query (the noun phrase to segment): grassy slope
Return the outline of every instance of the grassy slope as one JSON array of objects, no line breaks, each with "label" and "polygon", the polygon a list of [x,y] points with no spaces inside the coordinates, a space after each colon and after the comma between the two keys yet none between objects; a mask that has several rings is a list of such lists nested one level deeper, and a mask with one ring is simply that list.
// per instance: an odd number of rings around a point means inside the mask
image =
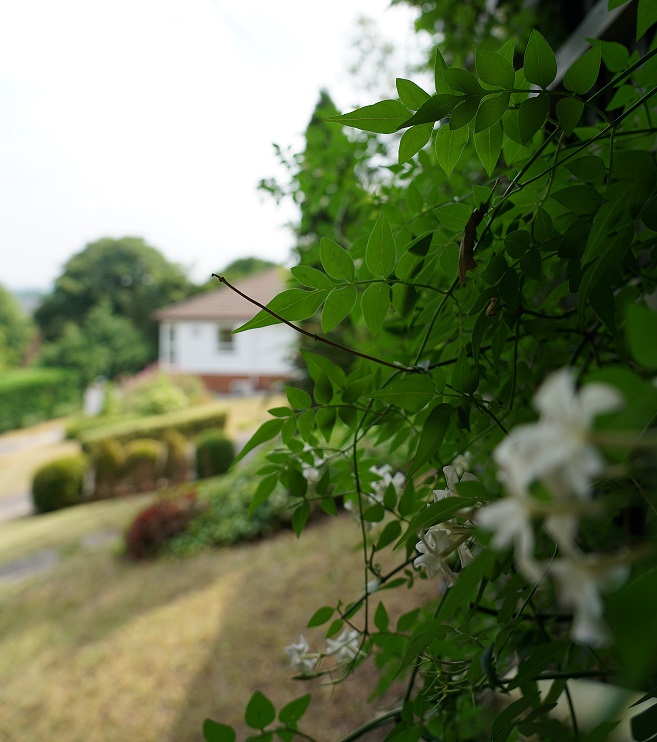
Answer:
[{"label": "grassy slope", "polygon": [[[370,666],[361,667],[356,678],[333,688],[293,681],[284,648],[302,633],[323,646],[322,630],[303,630],[307,621],[319,604],[358,595],[362,572],[356,551],[357,528],[348,516],[314,525],[298,541],[289,531],[267,541],[209,553],[185,561],[129,564],[103,550],[68,555],[51,573],[17,585],[0,586],[0,736],[6,742],[29,739],[105,742],[128,739],[144,742],[198,742],[203,719],[208,716],[239,726],[247,700],[256,689],[264,691],[278,706],[310,690],[323,701],[309,714],[308,727],[320,740],[331,742],[373,714],[374,708],[365,704],[377,676]],[[410,609],[408,592],[390,593],[394,614]]]}]

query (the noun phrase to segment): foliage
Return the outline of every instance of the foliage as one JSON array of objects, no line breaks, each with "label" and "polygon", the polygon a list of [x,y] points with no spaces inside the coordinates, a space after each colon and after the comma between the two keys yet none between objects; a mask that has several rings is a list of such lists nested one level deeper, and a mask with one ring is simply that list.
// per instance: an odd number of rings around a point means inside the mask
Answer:
[{"label": "foliage", "polygon": [[0,373],[0,432],[16,429],[67,414],[79,408],[81,401],[78,383],[75,375],[62,369],[24,369]]},{"label": "foliage", "polygon": [[146,438],[140,438],[129,441],[124,447],[125,455],[123,474],[136,492],[145,492],[154,490],[162,469],[164,453],[162,444],[157,440]]},{"label": "foliage", "polygon": [[35,333],[34,324],[22,309],[12,293],[0,284],[0,371],[18,366],[21,362]]},{"label": "foliage", "polygon": [[125,452],[122,445],[113,438],[102,440],[93,450],[90,459],[94,474],[94,495],[98,500],[115,495],[115,489],[121,478],[125,467]]},{"label": "foliage", "polygon": [[235,457],[234,444],[225,436],[221,430],[206,430],[195,439],[197,477],[205,478],[223,474],[228,471]]},{"label": "foliage", "polygon": [[180,433],[174,430],[170,430],[163,435],[163,441],[166,450],[164,468],[163,472],[166,479],[173,484],[180,484],[187,480],[190,467],[189,457],[188,453],[189,445],[187,439]]},{"label": "foliage", "polygon": [[62,275],[56,280],[54,291],[46,297],[35,313],[35,319],[46,341],[57,341],[72,331],[65,328],[70,323],[81,326],[93,308],[102,303],[107,302],[107,315],[126,320],[138,331],[145,346],[146,361],[156,358],[157,326],[151,315],[159,307],[189,297],[195,290],[180,267],[167,261],[159,251],[140,238],[125,237],[120,239],[104,238],[89,244],[66,263]]},{"label": "foliage", "polygon": [[289,524],[291,515],[290,499],[284,488],[279,487],[264,501],[258,503],[259,484],[255,473],[263,464],[262,456],[257,456],[254,460],[246,462],[222,476],[202,481],[195,485],[199,500],[203,507],[182,533],[168,544],[167,553],[176,556],[189,556],[205,549],[225,546],[270,535]]},{"label": "foliage", "polygon": [[[347,737],[354,740],[386,725],[389,739],[505,739],[533,736],[549,739],[605,739],[627,707],[609,708],[587,725],[570,693],[581,678],[649,691],[657,684],[655,512],[657,391],[655,346],[657,277],[656,40],[640,52],[612,42],[597,42],[565,72],[562,87],[555,87],[557,60],[548,39],[533,29],[520,56],[513,41],[477,48],[470,71],[435,53],[435,95],[409,80],[398,80],[399,100],[380,101],[328,120],[382,135],[403,131],[390,180],[378,179],[370,215],[352,223],[349,239],[324,236],[310,249],[321,270],[303,264],[291,270],[300,285],[285,292],[257,315],[241,329],[309,319],[320,309],[324,333],[347,322],[354,329],[338,343],[317,335],[316,344],[330,344],[332,356],[303,351],[313,392],[287,387],[288,405],[275,409],[237,458],[268,441],[279,441],[263,467],[253,504],[260,504],[282,484],[293,500],[292,526],[299,534],[315,505],[334,515],[345,499],[360,523],[363,587],[349,602],[320,607],[308,625],[327,627],[328,652],[311,654],[303,637],[286,648],[297,676],[339,682],[369,656],[381,671],[378,694],[403,677],[407,688],[396,706]],[[439,599],[393,625],[376,592],[435,580]],[[257,693],[247,707],[246,722],[266,739],[279,730],[275,707]],[[638,0],[638,39],[657,21],[651,0]],[[231,728],[207,722],[205,739],[234,739]],[[338,666],[324,667],[319,660],[345,649]],[[393,454],[406,461],[400,472],[382,466]],[[397,556],[397,566],[384,571],[379,554]],[[570,710],[564,718],[551,715],[559,701]],[[352,363],[346,370],[337,353],[349,354]],[[651,723],[637,712],[635,729]]]},{"label": "foliage", "polygon": [[40,467],[35,473],[32,484],[32,499],[36,511],[42,513],[54,511],[77,504],[82,500],[84,480],[88,465],[87,456],[77,454],[59,458]]},{"label": "foliage", "polygon": [[208,428],[224,428],[226,421],[226,415],[225,406],[220,403],[213,403],[163,415],[157,415],[118,421],[90,429],[83,429],[78,432],[76,428],[69,432],[80,440],[83,449],[89,450],[105,438],[112,438],[124,443],[142,437],[161,439],[169,430],[174,429],[188,438]]},{"label": "foliage", "polygon": [[61,334],[56,340],[44,344],[39,353],[38,362],[41,366],[66,368],[77,375],[82,385],[86,386],[98,377],[113,379],[120,375],[133,373],[141,369],[148,359],[149,354],[148,347],[139,331],[128,318],[115,315],[109,299],[101,299],[78,323],[72,319],[63,326]]},{"label": "foliage", "polygon": [[166,414],[183,410],[203,398],[203,385],[199,378],[185,377],[184,382],[176,377],[162,373],[156,373],[128,381],[122,388],[120,401],[118,405],[118,413],[127,413],[139,416],[150,416]]},{"label": "foliage", "polygon": [[182,494],[161,498],[138,513],[126,532],[125,537],[125,553],[127,557],[136,560],[141,560],[155,557],[160,554],[170,540],[185,530],[189,522],[199,510],[196,494],[193,490]]}]

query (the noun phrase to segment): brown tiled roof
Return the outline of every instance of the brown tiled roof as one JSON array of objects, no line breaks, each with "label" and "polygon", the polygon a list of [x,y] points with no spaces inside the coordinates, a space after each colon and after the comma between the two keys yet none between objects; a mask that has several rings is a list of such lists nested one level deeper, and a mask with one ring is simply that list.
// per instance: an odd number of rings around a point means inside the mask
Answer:
[{"label": "brown tiled roof", "polygon": [[[161,308],[154,313],[153,317],[158,320],[218,320],[231,319],[248,320],[260,310],[223,284],[216,289]],[[275,296],[286,288],[287,270],[280,268],[273,268],[236,282],[234,286],[244,293],[262,304],[266,304]]]}]

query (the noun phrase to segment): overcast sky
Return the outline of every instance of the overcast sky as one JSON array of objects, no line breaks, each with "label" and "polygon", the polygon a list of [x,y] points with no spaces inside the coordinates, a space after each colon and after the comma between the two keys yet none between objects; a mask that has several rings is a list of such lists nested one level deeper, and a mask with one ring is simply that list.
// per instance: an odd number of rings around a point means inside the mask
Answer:
[{"label": "overcast sky", "polygon": [[258,179],[277,173],[271,142],[298,147],[321,87],[327,87],[342,110],[374,102],[347,70],[357,56],[353,48],[358,16],[374,18],[383,37],[396,41],[401,55],[412,53],[411,14],[406,8],[388,8],[388,0],[250,0],[0,0],[0,283],[11,289],[34,288],[48,290],[69,257],[99,237],[141,236],[188,270],[192,279],[200,282],[235,258],[251,254],[279,261],[288,259],[292,239],[282,225],[293,216],[256,191]]}]

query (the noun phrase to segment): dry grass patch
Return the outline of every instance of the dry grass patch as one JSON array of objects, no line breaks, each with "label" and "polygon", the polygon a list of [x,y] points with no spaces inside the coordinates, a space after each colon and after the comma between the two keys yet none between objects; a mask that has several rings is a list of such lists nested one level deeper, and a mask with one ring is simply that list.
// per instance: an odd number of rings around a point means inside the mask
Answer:
[{"label": "dry grass patch", "polygon": [[[316,608],[342,597],[347,600],[359,594],[362,578],[360,555],[352,549],[358,539],[357,529],[349,518],[327,520],[308,529],[299,541],[288,531],[270,540],[209,553],[192,559],[132,565],[101,551],[71,555],[47,575],[19,585],[0,587],[0,738],[8,742],[29,739],[105,742],[130,739],[140,742],[200,742],[202,720],[209,716],[242,729],[244,707],[256,688],[267,694],[277,706],[310,690],[321,702],[311,706],[306,725],[319,741],[332,742],[376,711],[366,703],[377,677],[367,662],[349,682],[332,688],[319,688],[317,682],[294,682],[283,647],[296,640]],[[409,592],[393,590],[387,597],[392,614],[411,609]],[[323,632],[306,629],[306,636],[323,644]]]}]

